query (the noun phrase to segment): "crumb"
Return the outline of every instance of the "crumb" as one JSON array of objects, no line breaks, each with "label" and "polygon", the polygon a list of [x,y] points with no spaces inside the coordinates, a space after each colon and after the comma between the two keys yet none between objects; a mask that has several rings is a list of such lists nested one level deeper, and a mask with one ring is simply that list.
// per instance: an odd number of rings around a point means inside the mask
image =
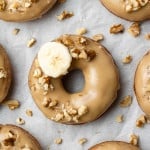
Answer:
[{"label": "crumb", "polygon": [[110,27],[110,32],[111,34],[115,34],[122,33],[124,30],[124,26],[121,24],[116,24]]},{"label": "crumb", "polygon": [[123,100],[119,103],[120,107],[127,107],[131,105],[132,103],[132,97],[129,95],[125,97],[124,96]]},{"label": "crumb", "polygon": [[32,110],[28,109],[26,111],[26,115],[30,117],[34,116],[33,115],[33,114]]},{"label": "crumb", "polygon": [[130,137],[130,144],[135,145],[133,146],[138,146],[139,138],[137,135],[133,134],[131,134]]},{"label": "crumb", "polygon": [[86,33],[87,33],[87,29],[83,27],[78,29],[77,29],[76,33],[78,34],[76,35],[82,35]]},{"label": "crumb", "polygon": [[19,125],[24,125],[25,123],[25,122],[22,118],[18,117],[20,118],[17,118],[16,123]]},{"label": "crumb", "polygon": [[136,127],[140,127],[138,128],[144,127],[144,126],[147,122],[147,117],[145,115],[141,115],[136,121]]},{"label": "crumb", "polygon": [[116,118],[116,122],[121,123],[124,121],[123,116],[124,115],[118,115]]},{"label": "crumb", "polygon": [[141,31],[140,24],[138,23],[133,23],[128,29],[128,33],[129,33],[134,37],[135,37],[139,36]]},{"label": "crumb", "polygon": [[15,28],[12,33],[14,34],[12,35],[17,35],[20,31],[20,29],[16,28]]},{"label": "crumb", "polygon": [[31,38],[27,43],[27,47],[29,47],[29,48],[33,46],[36,42],[36,39],[35,38]]},{"label": "crumb", "polygon": [[72,17],[74,16],[74,13],[72,12],[67,11],[63,11],[60,15],[57,16],[57,20],[61,21]]},{"label": "crumb", "polygon": [[133,59],[131,55],[129,55],[125,57],[122,61],[124,64],[128,64],[132,62],[132,58]]},{"label": "crumb", "polygon": [[93,40],[97,42],[104,40],[104,35],[102,34],[97,34],[93,36]]},{"label": "crumb", "polygon": [[79,140],[79,144],[82,145],[86,143],[87,141],[87,139],[86,138],[82,138]]},{"label": "crumb", "polygon": [[56,143],[54,144],[62,144],[63,140],[62,138],[58,138],[57,139],[56,138],[54,142]]}]

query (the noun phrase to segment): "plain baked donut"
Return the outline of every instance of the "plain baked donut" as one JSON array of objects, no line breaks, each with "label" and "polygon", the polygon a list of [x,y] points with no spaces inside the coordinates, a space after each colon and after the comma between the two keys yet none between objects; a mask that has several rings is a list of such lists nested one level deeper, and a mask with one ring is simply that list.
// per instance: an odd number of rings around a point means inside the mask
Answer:
[{"label": "plain baked donut", "polygon": [[134,21],[138,21],[149,20],[150,18],[150,1],[148,0],[139,1],[137,0],[100,0],[105,7],[111,12],[118,16],[127,20]]},{"label": "plain baked donut", "polygon": [[17,126],[13,125],[4,125],[0,124],[0,149],[3,150],[41,150],[40,144],[38,142],[32,135],[25,130]]},{"label": "plain baked donut", "polygon": [[145,113],[149,116],[150,116],[150,52],[148,52],[142,59],[138,65],[137,68],[135,75],[134,83],[135,95],[136,93],[137,100],[140,106]]},{"label": "plain baked donut", "polygon": [[96,145],[89,149],[90,150],[141,150],[139,148],[128,143],[119,141],[107,141],[109,142],[104,142]]},{"label": "plain baked donut", "polygon": [[50,9],[51,9],[56,2],[58,0],[33,0],[35,1],[27,0],[10,0],[1,0],[0,3],[0,19],[7,21],[10,21],[19,22],[33,20],[39,18]]},{"label": "plain baked donut", "polygon": [[[117,97],[117,92],[119,88],[119,77],[117,68],[113,60],[112,56],[108,53],[106,49],[98,43],[88,38],[82,36],[74,35],[64,35],[59,38],[55,40],[55,41],[68,48],[69,52],[72,57],[72,62],[69,71],[76,69],[80,69],[83,73],[85,78],[85,84],[84,89],[80,92],[72,94],[67,92],[64,88],[62,84],[62,80],[63,76],[55,78],[49,77],[45,75],[40,67],[37,57],[35,58],[29,73],[29,85],[32,96],[37,105],[40,109],[48,118],[57,122],[68,124],[77,124],[86,123],[94,120],[98,118],[107,110]],[[47,91],[44,91],[44,86],[46,82],[47,86]],[[44,79],[42,82],[43,85],[39,84],[43,78]]]},{"label": "plain baked donut", "polygon": [[11,69],[9,59],[3,47],[0,45],[0,103],[4,100],[8,93],[10,87],[11,81],[11,77],[12,79],[11,74]]}]

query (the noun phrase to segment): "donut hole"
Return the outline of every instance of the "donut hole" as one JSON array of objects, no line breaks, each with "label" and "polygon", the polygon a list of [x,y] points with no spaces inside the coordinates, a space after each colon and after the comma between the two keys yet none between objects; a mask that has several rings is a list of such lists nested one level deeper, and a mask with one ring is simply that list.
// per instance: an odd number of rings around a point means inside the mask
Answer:
[{"label": "donut hole", "polygon": [[83,72],[79,69],[75,69],[71,71],[62,78],[62,83],[64,88],[67,92],[72,94],[75,93],[81,92],[83,89],[85,84],[85,80]]}]

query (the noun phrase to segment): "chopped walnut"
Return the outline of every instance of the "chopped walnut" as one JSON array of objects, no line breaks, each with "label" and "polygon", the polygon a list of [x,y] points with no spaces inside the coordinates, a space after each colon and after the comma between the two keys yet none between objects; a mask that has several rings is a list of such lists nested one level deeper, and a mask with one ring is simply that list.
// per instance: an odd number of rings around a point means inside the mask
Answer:
[{"label": "chopped walnut", "polygon": [[128,13],[135,11],[136,11],[147,5],[149,2],[149,0],[124,0],[125,6],[125,8],[126,12],[130,12]]},{"label": "chopped walnut", "polygon": [[34,71],[33,76],[34,77],[38,78],[42,76],[42,72],[40,68],[36,68]]},{"label": "chopped walnut", "polygon": [[147,122],[147,117],[145,115],[141,115],[136,121],[136,126],[139,127],[143,127]]},{"label": "chopped walnut", "polygon": [[14,146],[15,144],[16,139],[14,138],[9,138],[11,137],[4,139],[2,142],[3,145],[6,146]]},{"label": "chopped walnut", "polygon": [[50,108],[52,108],[58,104],[59,103],[55,100],[51,100],[48,106]]},{"label": "chopped walnut", "polygon": [[93,36],[93,40],[97,42],[104,40],[104,35],[102,34],[97,34]]},{"label": "chopped walnut", "polygon": [[62,144],[63,140],[62,138],[58,138],[54,140],[55,144]]},{"label": "chopped walnut", "polygon": [[55,121],[59,121],[63,119],[64,117],[64,115],[60,113],[56,114],[56,115],[54,119]]},{"label": "chopped walnut", "polygon": [[87,29],[83,27],[78,29],[77,29],[76,33],[78,34],[76,35],[82,35],[86,33],[87,33]]},{"label": "chopped walnut", "polygon": [[4,11],[6,6],[6,4],[5,0],[0,0],[0,11]]},{"label": "chopped walnut", "polygon": [[83,37],[79,37],[79,44],[86,45],[87,45],[87,40]]},{"label": "chopped walnut", "polygon": [[7,76],[7,72],[2,68],[0,68],[0,79],[8,77]]},{"label": "chopped walnut", "polygon": [[122,123],[124,119],[123,120],[123,115],[118,115],[116,118],[116,122],[121,123]]},{"label": "chopped walnut", "polygon": [[87,59],[88,58],[87,54],[84,50],[82,51],[81,51],[78,57],[80,59]]},{"label": "chopped walnut", "polygon": [[67,19],[75,15],[72,13],[74,12],[64,11],[59,15],[57,16],[57,20],[61,21],[65,19]]},{"label": "chopped walnut", "polygon": [[88,112],[88,107],[83,105],[79,107],[78,110],[78,115],[81,116],[82,116]]},{"label": "chopped walnut", "polygon": [[139,138],[137,135],[133,134],[131,135],[130,136],[130,144],[134,145],[135,146],[139,145],[138,144]]},{"label": "chopped walnut", "polygon": [[33,115],[33,114],[32,110],[28,109],[26,111],[26,115],[30,117],[34,116]]},{"label": "chopped walnut", "polygon": [[48,106],[50,102],[50,100],[49,99],[45,97],[43,100],[42,104],[44,107],[48,107]]},{"label": "chopped walnut", "polygon": [[141,30],[140,25],[139,23],[134,23],[129,27],[128,31],[132,36],[137,37],[139,35],[140,35]]},{"label": "chopped walnut", "polygon": [[17,118],[16,123],[19,125],[24,125],[25,123],[25,122],[22,118],[18,117],[20,118]]},{"label": "chopped walnut", "polygon": [[119,103],[120,107],[127,107],[131,105],[132,103],[132,97],[129,95],[125,97],[124,96],[123,100]]},{"label": "chopped walnut", "polygon": [[150,40],[150,33],[149,33],[145,35],[145,39],[148,40]]},{"label": "chopped walnut", "polygon": [[122,61],[122,63],[127,64],[131,63],[133,58],[131,57],[133,56],[129,55],[125,57]]},{"label": "chopped walnut", "polygon": [[31,38],[27,43],[27,47],[29,47],[29,48],[33,46],[36,42],[36,39],[35,38]]},{"label": "chopped walnut", "polygon": [[117,24],[113,25],[110,29],[110,33],[112,34],[116,34],[121,33],[124,31],[124,26],[121,24]]},{"label": "chopped walnut", "polygon": [[79,144],[82,145],[86,143],[87,141],[87,139],[86,138],[82,138],[79,140]]},{"label": "chopped walnut", "polygon": [[20,29],[16,28],[15,28],[12,33],[14,34],[12,35],[17,35],[20,31]]},{"label": "chopped walnut", "polygon": [[53,90],[55,89],[53,84],[49,84],[51,85],[49,86],[51,91],[55,91]]},{"label": "chopped walnut", "polygon": [[5,104],[6,104],[10,110],[13,110],[19,107],[20,106],[20,102],[17,100],[9,100],[4,103]]}]

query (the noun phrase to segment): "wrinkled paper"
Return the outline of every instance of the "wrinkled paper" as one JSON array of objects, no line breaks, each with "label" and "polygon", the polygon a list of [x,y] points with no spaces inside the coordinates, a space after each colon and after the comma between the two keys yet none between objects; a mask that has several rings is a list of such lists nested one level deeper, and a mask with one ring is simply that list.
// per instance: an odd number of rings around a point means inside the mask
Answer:
[{"label": "wrinkled paper", "polygon": [[[150,126],[149,124],[142,128],[135,127],[136,119],[143,113],[139,107],[136,100],[133,89],[133,80],[136,67],[139,61],[142,57],[150,48],[150,41],[144,40],[144,35],[150,31],[150,21],[143,22],[141,26],[142,28],[142,32],[140,36],[136,38],[132,37],[127,31],[127,29],[131,24],[131,22],[116,17],[105,9],[98,0],[68,0],[65,4],[57,5],[44,16],[41,19],[24,23],[13,23],[0,21],[0,30],[1,34],[0,38],[0,42],[6,49],[10,58],[13,72],[13,81],[10,92],[7,99],[18,99],[21,103],[21,107],[13,111],[9,110],[6,106],[0,106],[0,123],[5,124],[16,124],[16,119],[19,117],[23,118],[26,122],[22,127],[27,130],[37,138],[44,150],[47,150],[49,146],[51,150],[86,150],[90,147],[102,141],[115,140],[129,141],[130,134],[134,133],[140,136],[140,145],[142,150],[150,150],[150,136],[149,132]],[[110,52],[114,58],[119,68],[121,87],[118,96],[118,98],[110,108],[102,117],[95,121],[84,125],[65,125],[56,123],[47,119],[37,107],[30,95],[28,85],[28,75],[32,62],[40,47],[43,44],[54,39],[62,34],[76,33],[76,30],[82,27],[87,28],[88,32],[85,36],[91,37],[96,34],[101,33],[105,35],[105,39],[102,43]],[[126,30],[123,34],[113,35],[109,34],[109,28],[114,24],[118,24],[119,22],[125,26]],[[118,104],[121,99],[127,95],[133,95],[133,102],[131,106],[126,108],[120,108]],[[74,12],[74,17],[63,21],[57,21],[56,16],[60,14],[64,10],[66,10]],[[133,60],[131,64],[127,65],[122,64],[122,59],[128,55],[133,55]],[[31,48],[27,48],[27,41],[33,37],[37,38],[37,43]],[[124,123],[116,123],[115,118],[119,115],[124,115]],[[55,145],[54,140],[60,137],[64,140],[61,145]],[[33,110],[33,117],[28,117],[25,112],[27,108]],[[81,146],[78,141],[82,138],[87,138],[88,142]],[[19,34],[15,36],[12,33],[15,27],[20,29]]]}]

